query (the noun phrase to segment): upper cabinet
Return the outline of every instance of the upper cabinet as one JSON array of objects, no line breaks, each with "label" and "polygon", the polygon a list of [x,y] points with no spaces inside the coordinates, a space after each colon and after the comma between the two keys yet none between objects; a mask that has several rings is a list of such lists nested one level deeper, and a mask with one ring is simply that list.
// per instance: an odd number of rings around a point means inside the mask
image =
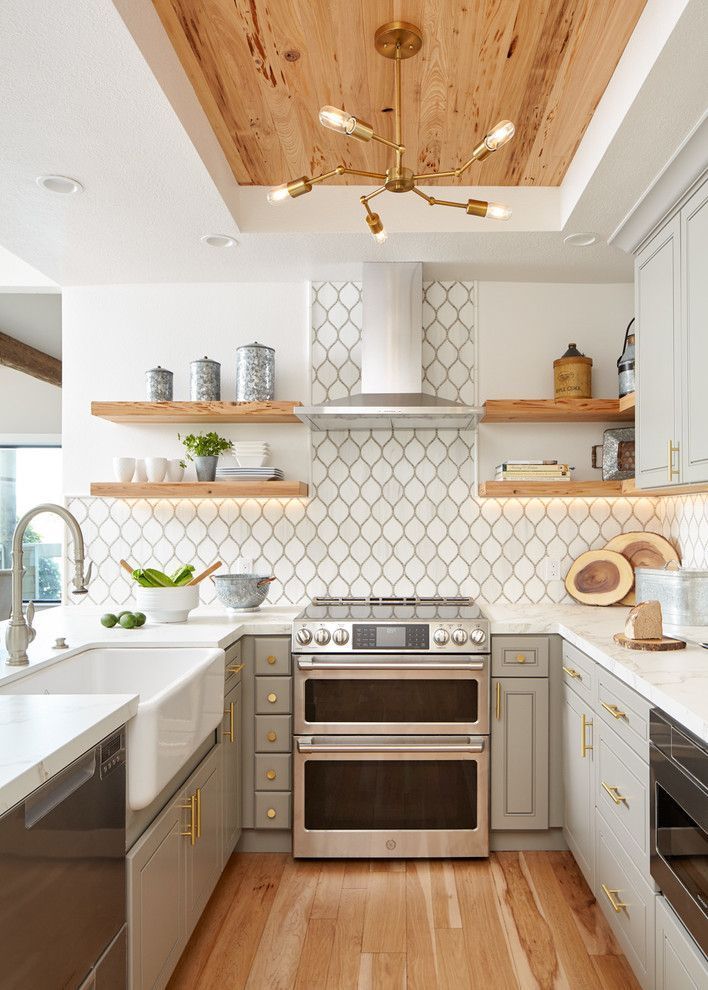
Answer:
[{"label": "upper cabinet", "polygon": [[638,326],[637,351],[637,486],[646,489],[686,484],[708,483],[708,390],[705,385],[705,370],[708,366],[708,179],[702,184],[646,243],[636,257],[635,270],[636,313]]}]

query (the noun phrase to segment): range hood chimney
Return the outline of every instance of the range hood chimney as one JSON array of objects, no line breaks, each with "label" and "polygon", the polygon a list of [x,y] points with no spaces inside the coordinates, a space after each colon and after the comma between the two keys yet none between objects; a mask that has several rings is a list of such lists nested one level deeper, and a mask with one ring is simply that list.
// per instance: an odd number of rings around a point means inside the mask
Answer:
[{"label": "range hood chimney", "polygon": [[317,406],[294,408],[295,415],[316,430],[389,429],[397,427],[411,429],[464,429],[474,427],[479,420],[482,410],[426,394],[422,390],[422,263],[364,263],[363,268],[363,321],[361,351],[361,370],[362,392]]}]

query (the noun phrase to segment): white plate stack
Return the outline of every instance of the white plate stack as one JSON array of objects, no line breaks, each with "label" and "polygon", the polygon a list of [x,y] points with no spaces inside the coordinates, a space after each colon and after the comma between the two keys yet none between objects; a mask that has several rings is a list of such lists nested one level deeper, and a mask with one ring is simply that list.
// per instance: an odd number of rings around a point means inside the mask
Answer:
[{"label": "white plate stack", "polygon": [[257,468],[264,467],[269,462],[270,452],[269,444],[264,442],[246,441],[239,441],[234,443],[233,448],[234,457],[241,468]]},{"label": "white plate stack", "polygon": [[217,468],[216,479],[221,481],[254,480],[262,481],[271,480],[284,480],[284,472],[280,469],[268,466],[261,466],[257,467],[227,467]]}]

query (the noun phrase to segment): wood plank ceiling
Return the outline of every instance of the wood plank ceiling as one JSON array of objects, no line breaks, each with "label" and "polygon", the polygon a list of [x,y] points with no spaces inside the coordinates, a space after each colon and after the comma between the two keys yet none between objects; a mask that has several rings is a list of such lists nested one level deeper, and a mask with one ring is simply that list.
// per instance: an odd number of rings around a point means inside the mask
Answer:
[{"label": "wood plank ceiling", "polygon": [[[403,65],[403,136],[407,149],[405,162],[419,172],[453,168],[466,159],[488,127],[504,117],[516,122],[516,139],[501,153],[473,166],[459,182],[488,185],[559,185],[647,0],[312,0],[152,0],[240,184],[273,185],[292,178],[324,172],[340,163],[365,170],[386,171],[392,152],[379,144],[365,144],[324,129],[317,120],[320,105],[340,106],[372,124],[383,136],[392,136],[393,65],[373,51],[375,28],[392,19],[410,20],[424,30],[422,53]],[[342,177],[331,181],[361,183],[362,179]]]}]

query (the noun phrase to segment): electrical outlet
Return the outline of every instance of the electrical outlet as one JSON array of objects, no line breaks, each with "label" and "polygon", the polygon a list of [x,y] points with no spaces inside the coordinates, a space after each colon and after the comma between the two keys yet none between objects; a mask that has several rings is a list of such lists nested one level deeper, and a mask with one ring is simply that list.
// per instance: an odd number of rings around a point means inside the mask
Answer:
[{"label": "electrical outlet", "polygon": [[561,581],[561,568],[560,559],[548,557],[542,561],[542,578],[546,581]]}]

